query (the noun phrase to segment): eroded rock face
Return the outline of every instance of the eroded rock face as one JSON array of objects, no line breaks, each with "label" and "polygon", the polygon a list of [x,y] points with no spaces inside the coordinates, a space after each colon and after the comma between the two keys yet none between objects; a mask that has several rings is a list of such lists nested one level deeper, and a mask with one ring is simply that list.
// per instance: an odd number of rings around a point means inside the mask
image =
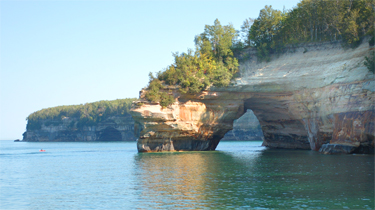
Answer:
[{"label": "eroded rock face", "polygon": [[132,109],[132,115],[134,119],[142,128],[137,144],[138,151],[142,152],[159,151],[171,151],[175,150],[182,151],[186,150],[190,151],[197,150],[201,151],[210,150],[214,150],[219,142],[226,132],[232,128],[234,119],[236,119],[243,114],[243,104],[241,100],[235,101],[214,100],[209,103],[198,100],[193,101],[189,100],[182,102],[182,98],[172,106],[163,109],[159,104],[144,104],[141,106],[136,106],[134,102]]},{"label": "eroded rock face", "polygon": [[167,90],[176,96],[176,101],[172,106],[163,109],[159,104],[147,103],[143,98],[145,90],[141,91],[140,98],[144,104],[138,106],[134,102],[131,113],[141,131],[138,143],[139,152],[154,151],[191,150],[214,150],[222,137],[233,128],[233,121],[242,115],[247,109],[251,109],[259,120],[264,136],[264,145],[269,147],[319,150],[323,144],[345,145],[357,148],[368,148],[359,151],[373,151],[374,143],[374,109],[375,87],[374,74],[370,73],[363,63],[365,57],[374,49],[365,42],[355,49],[342,49],[340,43],[328,43],[317,45],[309,45],[298,48],[292,53],[288,53],[272,59],[270,63],[258,63],[255,56],[250,54],[252,58],[240,64],[241,77],[237,79],[233,85],[225,88],[213,88],[196,95],[180,95],[176,89]]},{"label": "eroded rock face", "polygon": [[128,116],[112,116],[101,122],[96,125],[90,126],[85,126],[80,129],[73,129],[69,127],[78,120],[74,118],[65,118],[61,121],[51,123],[46,121],[42,123],[41,129],[35,130],[29,130],[24,133],[23,141],[36,142],[59,141],[57,142],[86,141],[135,141],[136,139],[134,135],[134,122],[131,116],[127,115]]}]

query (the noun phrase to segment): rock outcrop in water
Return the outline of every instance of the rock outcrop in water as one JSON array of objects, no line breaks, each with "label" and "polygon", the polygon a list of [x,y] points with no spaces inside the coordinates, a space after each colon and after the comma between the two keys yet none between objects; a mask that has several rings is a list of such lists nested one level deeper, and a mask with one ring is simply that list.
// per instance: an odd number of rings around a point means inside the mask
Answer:
[{"label": "rock outcrop in water", "polygon": [[41,128],[34,130],[28,130],[22,135],[24,136],[23,141],[35,142],[58,141],[66,142],[77,141],[135,141],[136,139],[134,135],[134,121],[131,116],[128,114],[124,116],[111,116],[95,125],[88,125],[84,126],[80,129],[72,129],[70,125],[75,123],[79,120],[76,118],[72,118],[66,117],[61,120],[57,121],[45,120],[41,123]]},{"label": "rock outcrop in water", "polygon": [[[355,49],[343,49],[340,43],[334,43],[312,44],[293,49],[294,52],[285,53],[267,63],[258,63],[256,57],[253,52],[249,52],[251,58],[240,65],[241,75],[231,86],[224,88],[213,88],[195,95],[180,94],[173,86],[165,89],[176,98],[175,104],[163,109],[158,103],[149,103],[144,98],[145,90],[140,91],[140,101],[133,103],[131,113],[141,131],[137,145],[140,152],[184,150],[214,150],[219,142],[227,132],[233,129],[233,121],[243,115],[247,109],[251,109],[259,120],[264,136],[264,146],[279,148],[304,149],[318,150],[322,148],[324,153],[347,152],[374,152],[374,111],[375,85],[374,76],[363,64],[365,57],[374,49],[365,42]],[[348,150],[348,146],[353,148]]]}]

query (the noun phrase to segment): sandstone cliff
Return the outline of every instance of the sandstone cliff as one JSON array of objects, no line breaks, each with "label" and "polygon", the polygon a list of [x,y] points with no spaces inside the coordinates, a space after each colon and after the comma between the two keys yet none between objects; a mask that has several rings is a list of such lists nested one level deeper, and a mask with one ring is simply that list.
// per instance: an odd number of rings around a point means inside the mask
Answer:
[{"label": "sandstone cliff", "polygon": [[227,132],[233,129],[233,121],[241,116],[248,109],[252,110],[259,121],[264,135],[264,145],[270,147],[320,150],[325,153],[343,151],[348,153],[357,152],[368,153],[374,150],[374,109],[375,85],[374,76],[363,64],[365,57],[374,49],[365,42],[355,49],[343,49],[340,43],[333,43],[313,44],[302,46],[273,59],[267,63],[259,63],[253,53],[249,52],[251,58],[240,64],[241,75],[231,86],[224,88],[213,88],[195,95],[181,95],[173,86],[165,89],[176,98],[175,104],[163,109],[159,104],[148,103],[144,98],[145,90],[140,91],[140,101],[133,103],[131,113],[141,131],[137,145],[139,152],[185,150],[214,150],[219,142]]},{"label": "sandstone cliff", "polygon": [[33,130],[27,130],[23,135],[23,141],[35,142],[58,141],[66,142],[73,141],[135,141],[136,139],[134,135],[134,121],[131,116],[128,114],[124,116],[111,116],[95,125],[86,125],[79,129],[74,129],[71,125],[77,123],[78,119],[76,118],[66,117],[61,120],[55,121],[47,120],[43,120],[41,124],[41,128]]}]

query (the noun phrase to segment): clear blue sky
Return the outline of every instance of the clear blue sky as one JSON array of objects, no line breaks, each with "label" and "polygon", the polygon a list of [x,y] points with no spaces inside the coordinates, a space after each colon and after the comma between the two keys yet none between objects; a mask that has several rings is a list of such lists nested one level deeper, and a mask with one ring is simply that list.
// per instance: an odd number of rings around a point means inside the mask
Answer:
[{"label": "clear blue sky", "polygon": [[194,48],[194,36],[203,32],[205,24],[212,25],[217,17],[223,26],[231,22],[238,31],[246,18],[256,18],[264,5],[271,5],[276,9],[290,9],[298,4],[299,0],[266,0],[186,1],[175,0],[163,1],[83,1],[57,1],[53,0],[35,1],[12,1],[0,0],[0,140],[21,138],[26,126],[26,117],[33,112],[45,108],[63,105],[79,104],[103,100],[137,97],[140,90],[148,84],[148,72],[156,72],[165,68],[173,62],[172,52],[186,52],[188,48]]}]

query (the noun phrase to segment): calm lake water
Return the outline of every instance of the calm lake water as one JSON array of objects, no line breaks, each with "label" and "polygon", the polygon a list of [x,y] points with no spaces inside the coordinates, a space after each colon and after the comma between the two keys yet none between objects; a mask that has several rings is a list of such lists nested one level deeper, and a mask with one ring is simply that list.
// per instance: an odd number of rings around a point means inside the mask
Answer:
[{"label": "calm lake water", "polygon": [[[40,143],[0,141],[0,209],[174,209],[287,209],[374,209],[374,155],[323,155],[313,151],[283,150],[267,149],[260,146],[262,142],[221,142],[216,151],[210,152],[140,153],[136,153],[136,142],[82,143]],[[47,152],[38,152],[43,148]]]}]

